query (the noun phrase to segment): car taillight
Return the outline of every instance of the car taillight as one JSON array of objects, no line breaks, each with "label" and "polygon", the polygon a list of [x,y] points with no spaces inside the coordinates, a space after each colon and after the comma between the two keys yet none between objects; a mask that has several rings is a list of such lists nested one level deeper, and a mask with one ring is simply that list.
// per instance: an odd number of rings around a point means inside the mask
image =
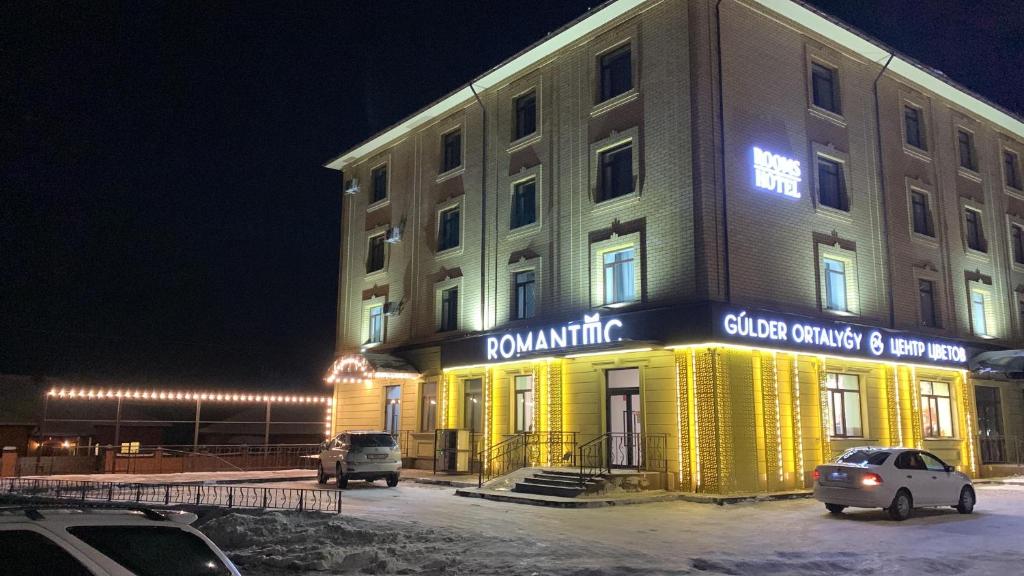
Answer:
[{"label": "car taillight", "polygon": [[866,473],[862,479],[862,484],[866,486],[876,486],[882,484],[883,482],[882,478],[878,474],[874,473]]},{"label": "car taillight", "polygon": [[820,474],[819,470],[815,469],[812,474],[813,478],[813,480],[818,481],[820,478]]}]

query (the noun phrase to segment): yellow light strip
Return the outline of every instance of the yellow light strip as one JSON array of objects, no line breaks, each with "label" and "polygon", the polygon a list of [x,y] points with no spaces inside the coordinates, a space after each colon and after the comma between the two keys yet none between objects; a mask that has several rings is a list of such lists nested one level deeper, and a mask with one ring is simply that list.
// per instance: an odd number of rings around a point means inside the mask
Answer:
[{"label": "yellow light strip", "polygon": [[793,431],[797,447],[797,470],[799,485],[805,487],[804,470],[804,461],[802,429],[802,422],[800,410],[801,395],[799,373],[799,355],[793,355],[793,392],[794,398],[793,403],[795,431]]},{"label": "yellow light strip", "polygon": [[570,359],[576,358],[595,356],[607,356],[650,351],[654,348],[648,347],[644,347],[640,348],[635,348],[620,350],[616,350],[596,352],[581,353],[577,354],[567,355],[564,357]]},{"label": "yellow light strip", "polygon": [[931,370],[961,371],[963,368],[918,364],[906,362],[901,362],[884,359],[870,359],[861,357],[819,353],[815,352],[803,352],[796,350],[716,342],[704,342],[706,343],[670,345],[663,348],[667,350],[718,347],[752,351],[777,352],[787,354],[799,354],[812,355],[822,358],[897,366],[908,367],[913,367]]},{"label": "yellow light strip", "polygon": [[120,398],[127,399],[174,401],[189,401],[198,400],[210,402],[257,402],[302,403],[329,404],[333,400],[329,397],[304,396],[275,394],[259,394],[228,392],[170,391],[148,390],[103,389],[68,388],[61,388],[50,389],[46,395],[53,398],[70,399],[103,400]]},{"label": "yellow light strip", "polygon": [[556,360],[556,357],[539,357],[535,358],[526,358],[508,361],[457,366],[443,368],[441,372],[447,372],[476,369],[483,369],[500,366],[522,364],[529,364],[537,362],[544,362]]},{"label": "yellow light strip", "polygon": [[679,468],[678,475],[678,485],[682,490],[683,472],[683,454],[681,433],[683,433],[682,428],[682,422],[681,413],[682,409],[680,397],[681,395],[681,385],[679,372],[680,372],[678,361],[675,357],[676,362],[675,367],[676,406],[677,418],[677,422],[676,431],[679,436],[677,439],[678,463]]},{"label": "yellow light strip", "polygon": [[695,360],[696,352],[696,348],[691,348],[690,351],[691,382],[693,382],[692,389],[693,393],[688,396],[692,396],[693,412],[693,429],[694,439],[692,451],[694,455],[695,467],[695,489],[699,492],[702,484],[701,467],[699,443],[699,425],[698,418],[699,416],[696,403],[696,383],[697,373]]},{"label": "yellow light strip", "polygon": [[784,482],[784,475],[783,452],[781,426],[780,397],[780,385],[778,377],[778,361],[777,352],[772,351],[772,367],[775,390],[774,391],[775,417],[775,427],[777,450],[778,478],[780,483]]},{"label": "yellow light strip", "polygon": [[971,423],[972,417],[972,412],[977,412],[970,410],[971,406],[969,397],[966,393],[971,386],[968,382],[968,374],[966,370],[962,370],[960,374],[962,384],[961,389],[964,393],[964,397],[965,415],[965,419],[967,430],[967,442],[969,449],[969,456],[970,460],[969,465],[972,476],[976,474],[976,466],[973,430]]},{"label": "yellow light strip", "polygon": [[893,375],[894,396],[897,437],[898,446],[903,446],[903,428],[900,404],[900,390],[898,369],[893,368]]}]

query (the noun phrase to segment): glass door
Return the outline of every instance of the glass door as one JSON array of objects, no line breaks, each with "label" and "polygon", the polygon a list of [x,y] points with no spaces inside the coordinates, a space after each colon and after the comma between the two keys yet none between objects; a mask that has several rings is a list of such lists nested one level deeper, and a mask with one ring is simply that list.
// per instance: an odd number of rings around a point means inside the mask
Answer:
[{"label": "glass door", "polygon": [[639,369],[634,368],[607,370],[606,420],[608,436],[607,457],[610,466],[618,468],[639,468],[642,464],[641,442],[642,426],[639,380]]},{"label": "glass door", "polygon": [[978,419],[979,440],[981,453],[981,460],[983,464],[998,463],[1006,462],[1004,441],[1002,429],[1000,390],[996,387],[982,386],[975,386],[976,404]]},{"label": "glass door", "polygon": [[385,406],[384,429],[393,436],[397,436],[399,432],[400,420],[400,406],[401,386],[385,386]]}]

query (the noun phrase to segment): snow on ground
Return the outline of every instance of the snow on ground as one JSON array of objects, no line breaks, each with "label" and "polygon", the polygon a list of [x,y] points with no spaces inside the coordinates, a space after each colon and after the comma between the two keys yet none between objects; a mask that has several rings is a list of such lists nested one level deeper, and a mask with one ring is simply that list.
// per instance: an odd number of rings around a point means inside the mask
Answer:
[{"label": "snow on ground", "polygon": [[[978,486],[978,506],[974,515],[961,515],[950,509],[919,510],[908,522],[891,522],[881,510],[852,511],[838,517],[829,516],[820,503],[809,499],[716,506],[678,501],[592,509],[559,509],[455,497],[452,489],[404,482],[397,489],[354,481],[345,492],[342,515],[239,511],[215,518],[199,527],[226,550],[246,575],[309,574],[582,575],[642,574],[663,575],[771,574],[820,575],[840,573],[869,574],[1018,574],[1024,564],[1024,488],[1017,486]],[[313,488],[314,482],[287,482],[280,486]]]}]

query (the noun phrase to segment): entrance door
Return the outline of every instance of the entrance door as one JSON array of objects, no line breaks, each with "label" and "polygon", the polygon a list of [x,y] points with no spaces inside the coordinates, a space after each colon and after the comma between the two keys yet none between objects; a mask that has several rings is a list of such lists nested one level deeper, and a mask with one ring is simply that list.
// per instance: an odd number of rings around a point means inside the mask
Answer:
[{"label": "entrance door", "polygon": [[620,468],[640,468],[642,464],[641,441],[642,425],[639,380],[639,369],[635,368],[607,370],[607,388],[606,413],[608,437],[607,457],[610,466]]},{"label": "entrance door", "polygon": [[997,387],[983,386],[975,386],[978,425],[982,463],[1004,463],[1006,459],[1001,417],[1001,406],[1000,391]]}]

